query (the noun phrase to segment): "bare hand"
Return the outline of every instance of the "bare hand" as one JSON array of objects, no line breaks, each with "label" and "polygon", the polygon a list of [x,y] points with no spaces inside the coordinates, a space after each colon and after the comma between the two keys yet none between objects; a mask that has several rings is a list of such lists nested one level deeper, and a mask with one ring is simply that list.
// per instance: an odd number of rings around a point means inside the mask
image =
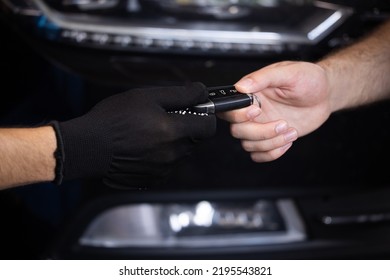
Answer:
[{"label": "bare hand", "polygon": [[231,132],[234,137],[241,139],[243,148],[250,153],[253,160],[257,162],[264,162],[277,159],[285,153],[296,139],[313,131],[323,124],[331,113],[329,106],[329,88],[326,73],[320,66],[312,63],[287,61],[269,65],[242,78],[235,86],[241,92],[255,94],[261,103],[261,109],[255,105],[246,108],[225,113],[218,115],[223,119],[231,122]]}]

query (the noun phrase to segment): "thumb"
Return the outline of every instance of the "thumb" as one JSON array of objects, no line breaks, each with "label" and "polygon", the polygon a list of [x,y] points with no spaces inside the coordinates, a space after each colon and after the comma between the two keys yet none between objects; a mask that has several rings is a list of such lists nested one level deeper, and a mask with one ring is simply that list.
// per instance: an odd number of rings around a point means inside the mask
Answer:
[{"label": "thumb", "polygon": [[164,108],[168,111],[169,110],[180,109],[184,109],[206,101],[208,96],[208,93],[204,84],[199,82],[193,83],[183,86],[167,87],[163,88],[155,89],[153,95],[153,99]]},{"label": "thumb", "polygon": [[236,89],[241,92],[246,93],[255,93],[263,90],[267,88],[274,87],[274,88],[287,86],[290,84],[290,80],[291,72],[287,71],[285,67],[275,67],[271,65],[260,69],[245,76],[238,81],[235,85]]}]

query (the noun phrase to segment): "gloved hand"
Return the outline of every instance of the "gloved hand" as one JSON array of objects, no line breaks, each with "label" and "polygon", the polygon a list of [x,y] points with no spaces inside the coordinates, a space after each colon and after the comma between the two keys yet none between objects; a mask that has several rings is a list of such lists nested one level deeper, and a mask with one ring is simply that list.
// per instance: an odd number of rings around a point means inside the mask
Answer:
[{"label": "gloved hand", "polygon": [[56,171],[56,181],[59,185],[63,180],[87,177],[103,177],[103,181],[109,186],[119,188],[141,188],[153,186],[161,179],[165,177],[183,157],[189,155],[196,141],[212,136],[215,132],[216,120],[214,115],[202,116],[187,114],[170,114],[166,112],[183,109],[206,101],[208,94],[204,85],[200,83],[194,83],[186,87],[182,86],[141,89],[136,89],[112,96],[100,102],[83,116],[64,122],[51,122],[57,134]]}]

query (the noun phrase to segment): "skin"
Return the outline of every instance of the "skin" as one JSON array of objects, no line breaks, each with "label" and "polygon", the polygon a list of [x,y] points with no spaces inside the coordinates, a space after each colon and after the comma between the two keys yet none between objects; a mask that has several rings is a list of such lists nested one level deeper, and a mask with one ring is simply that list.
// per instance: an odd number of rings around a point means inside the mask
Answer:
[{"label": "skin", "polygon": [[0,189],[10,188],[22,185],[54,180],[55,174],[54,170],[56,164],[54,156],[54,152],[57,146],[55,132],[51,126],[45,126],[34,128],[6,128],[0,129],[0,156],[1,160],[0,167]]},{"label": "skin", "polygon": [[352,45],[328,56],[316,63],[293,61],[286,61],[272,64],[247,75],[234,84],[239,92],[256,94],[261,103],[261,109],[256,105],[218,115],[231,123],[231,133],[233,137],[240,139],[243,147],[255,162],[265,162],[274,160],[282,156],[292,145],[296,139],[312,132],[320,127],[329,117],[334,112],[364,105],[390,98],[390,81],[389,77],[390,69],[390,21],[385,23],[371,34]]}]

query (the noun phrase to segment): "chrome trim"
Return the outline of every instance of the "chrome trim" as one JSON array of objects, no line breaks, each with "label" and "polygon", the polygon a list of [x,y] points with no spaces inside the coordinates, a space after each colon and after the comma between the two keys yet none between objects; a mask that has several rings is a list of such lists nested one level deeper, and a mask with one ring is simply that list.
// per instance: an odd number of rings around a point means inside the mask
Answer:
[{"label": "chrome trim", "polygon": [[30,16],[37,17],[43,14],[42,13],[34,4],[34,1],[25,1],[26,6],[18,6],[8,0],[0,0],[1,1],[2,1],[9,10],[16,14],[24,16]]},{"label": "chrome trim", "polygon": [[320,37],[339,21],[341,19],[343,15],[340,11],[336,11],[329,17],[324,21],[313,29],[307,34],[308,39],[313,41],[317,39],[316,38]]},{"label": "chrome trim", "polygon": [[[80,246],[89,246],[103,248],[122,248],[126,247],[143,248],[203,248],[224,247],[265,245],[274,244],[282,244],[302,241],[306,239],[305,227],[301,218],[292,200],[288,199],[283,199],[276,201],[276,209],[279,211],[285,226],[285,230],[271,231],[256,231],[237,233],[206,235],[202,235],[178,236],[173,233],[166,232],[169,225],[169,220],[161,219],[162,215],[166,214],[166,207],[172,207],[172,205],[165,206],[162,204],[149,204],[145,203],[137,204],[131,204],[112,208],[105,211],[95,218],[89,225],[79,240]],[[203,217],[202,222],[205,226],[210,224],[212,217]],[[211,208],[206,213],[215,215]],[[259,200],[258,203],[265,202],[269,202],[266,200]],[[209,202],[198,202],[204,204]],[[175,204],[176,206],[180,207],[180,204]]]},{"label": "chrome trim", "polygon": [[[281,31],[265,26],[258,26],[249,31],[221,30],[218,25],[213,27],[207,26],[191,25],[191,28],[182,24],[175,24],[164,26],[146,26],[146,23],[139,24],[129,21],[119,21],[108,20],[88,15],[67,15],[56,11],[50,8],[41,0],[34,0],[36,4],[43,12],[46,17],[60,28],[66,31],[81,32],[86,34],[88,39],[97,34],[106,34],[109,39],[106,43],[112,44],[118,36],[128,36],[134,45],[142,47],[151,47],[164,48],[180,47],[183,49],[203,48],[207,50],[213,48],[219,48],[219,50],[234,50],[245,51],[244,46],[248,49],[248,44],[252,46],[251,50],[260,51],[267,51],[267,45],[273,51],[277,51],[277,46],[285,44],[295,44],[312,45],[316,43],[342,23],[352,12],[351,8],[344,7],[319,1],[315,1],[314,5],[326,9],[335,11],[329,17],[320,22],[313,22],[314,26],[304,26],[301,30],[295,31],[287,30]],[[257,45],[262,45],[266,47],[254,49]],[[222,26],[226,28],[226,23]]]}]

